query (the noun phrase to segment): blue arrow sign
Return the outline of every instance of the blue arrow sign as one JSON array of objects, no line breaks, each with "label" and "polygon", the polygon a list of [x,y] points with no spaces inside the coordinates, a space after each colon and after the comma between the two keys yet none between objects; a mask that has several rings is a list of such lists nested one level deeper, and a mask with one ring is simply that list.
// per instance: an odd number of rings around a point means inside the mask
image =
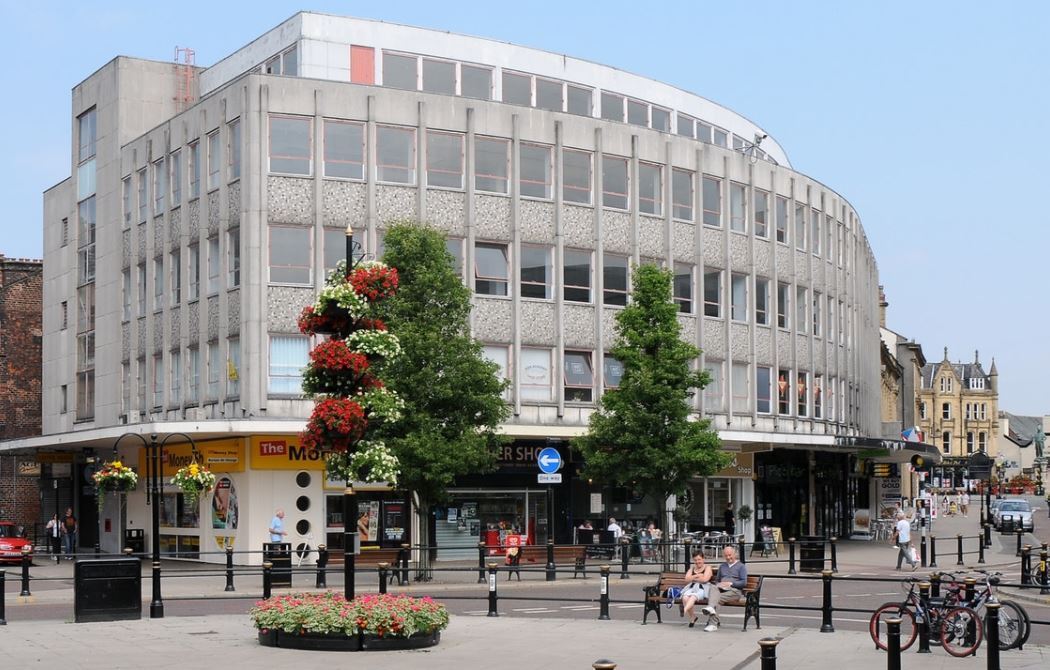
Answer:
[{"label": "blue arrow sign", "polygon": [[557,449],[550,447],[546,447],[538,453],[537,461],[540,471],[548,474],[557,472],[562,465],[562,459]]}]

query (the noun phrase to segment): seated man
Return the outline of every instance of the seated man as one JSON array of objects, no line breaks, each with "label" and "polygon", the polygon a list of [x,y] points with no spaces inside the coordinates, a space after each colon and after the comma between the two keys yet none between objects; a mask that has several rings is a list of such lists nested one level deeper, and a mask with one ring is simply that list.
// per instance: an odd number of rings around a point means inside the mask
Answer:
[{"label": "seated man", "polygon": [[713,632],[721,625],[715,606],[736,601],[743,598],[743,590],[746,586],[747,580],[747,572],[746,565],[738,561],[736,549],[728,544],[723,550],[724,562],[719,566],[715,581],[717,589],[717,603],[713,602],[714,590],[712,590],[712,601],[702,609],[703,613],[709,617],[707,626],[703,629],[707,632]]}]

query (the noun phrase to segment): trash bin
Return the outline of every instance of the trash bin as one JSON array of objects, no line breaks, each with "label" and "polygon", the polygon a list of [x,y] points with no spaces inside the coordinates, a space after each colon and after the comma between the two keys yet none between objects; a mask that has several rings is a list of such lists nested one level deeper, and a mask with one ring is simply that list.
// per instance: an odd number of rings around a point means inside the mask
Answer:
[{"label": "trash bin", "polygon": [[125,529],[123,548],[129,548],[137,555],[144,559],[146,558],[145,554],[144,529]]},{"label": "trash bin", "polygon": [[271,582],[272,587],[292,587],[291,558],[291,543],[263,543],[263,561],[272,563]]},{"label": "trash bin", "polygon": [[74,566],[74,621],[78,623],[140,619],[142,604],[141,576],[142,570],[140,560],[133,558],[77,560]]},{"label": "trash bin", "polygon": [[804,536],[800,538],[800,571],[818,573],[824,569],[825,555],[825,541],[823,537],[815,536]]}]

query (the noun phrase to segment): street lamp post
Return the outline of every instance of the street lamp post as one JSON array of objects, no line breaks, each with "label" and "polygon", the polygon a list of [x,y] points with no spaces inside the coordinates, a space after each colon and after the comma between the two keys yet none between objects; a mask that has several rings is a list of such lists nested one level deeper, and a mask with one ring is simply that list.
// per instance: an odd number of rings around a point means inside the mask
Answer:
[{"label": "street lamp post", "polygon": [[[357,528],[356,521],[357,517],[354,508],[355,493],[352,486],[352,482],[348,480],[345,486],[342,504],[344,531],[343,540],[344,574],[344,598],[349,601],[355,598],[355,550],[357,542]],[[349,272],[356,264],[355,259],[363,256],[360,244],[354,241],[352,226],[348,225],[345,231],[346,271]]]}]

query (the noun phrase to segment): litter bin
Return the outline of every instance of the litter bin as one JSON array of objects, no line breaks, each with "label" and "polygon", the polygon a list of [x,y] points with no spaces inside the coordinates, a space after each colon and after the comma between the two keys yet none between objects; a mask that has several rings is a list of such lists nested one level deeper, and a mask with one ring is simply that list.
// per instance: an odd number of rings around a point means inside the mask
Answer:
[{"label": "litter bin", "polygon": [[815,536],[804,536],[800,538],[800,564],[799,571],[804,572],[819,573],[824,569],[825,555],[825,541],[823,537]]},{"label": "litter bin", "polygon": [[291,543],[263,543],[263,561],[272,563],[271,582],[272,587],[292,587],[291,558]]},{"label": "litter bin", "polygon": [[145,554],[144,529],[125,529],[123,548],[129,548],[137,555],[144,559],[146,558]]},{"label": "litter bin", "polygon": [[78,623],[141,619],[142,603],[141,576],[142,570],[140,560],[133,558],[77,560],[74,566],[74,621]]}]

